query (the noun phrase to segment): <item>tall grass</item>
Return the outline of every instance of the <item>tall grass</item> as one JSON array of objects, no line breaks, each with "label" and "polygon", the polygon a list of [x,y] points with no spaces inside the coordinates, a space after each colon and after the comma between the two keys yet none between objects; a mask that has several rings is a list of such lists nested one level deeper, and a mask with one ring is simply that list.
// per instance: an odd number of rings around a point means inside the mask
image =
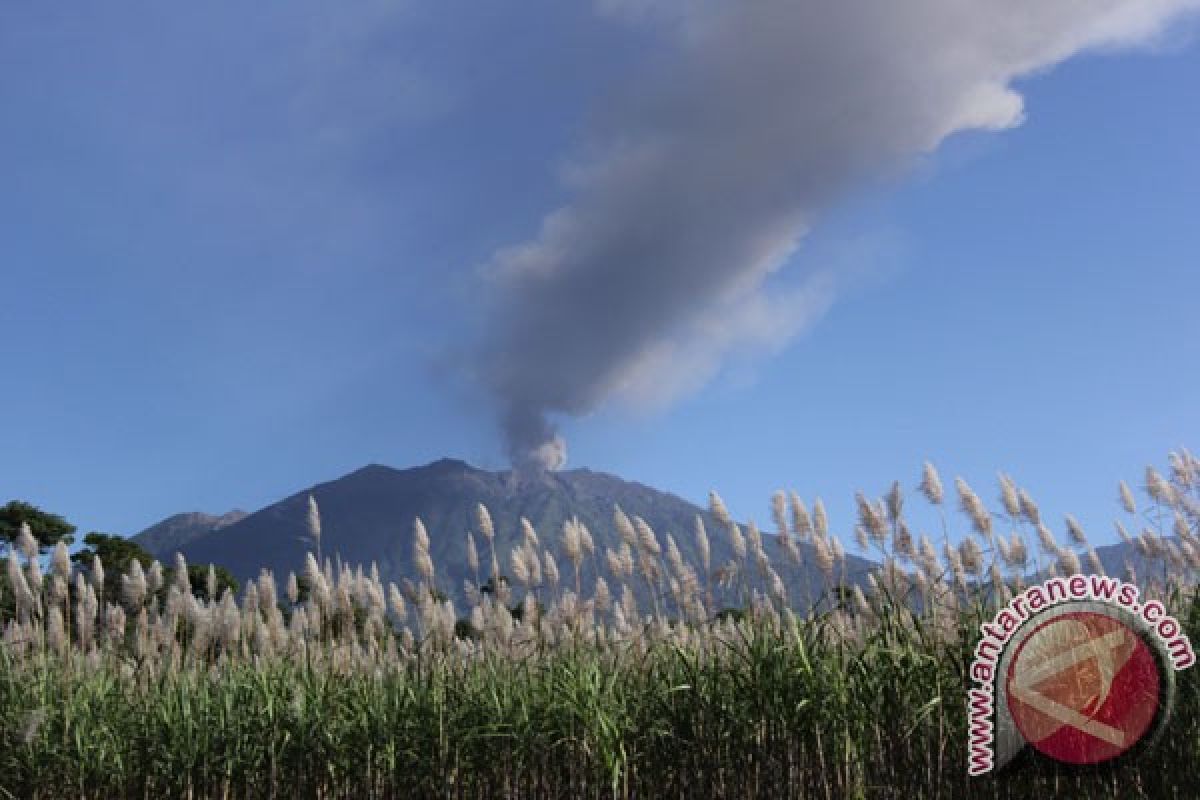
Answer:
[{"label": "tall grass", "polygon": [[[704,563],[710,534],[731,537],[734,557],[728,564],[684,564],[673,539],[617,512],[612,548],[600,555],[589,531],[573,521],[551,537],[526,525],[518,549],[497,555],[489,514],[480,506],[469,608],[460,616],[439,591],[425,527],[417,523],[413,543],[419,575],[402,586],[383,585],[374,569],[339,569],[310,556],[302,575],[287,576],[281,597],[274,576],[264,573],[241,594],[202,600],[187,583],[187,569],[135,568],[121,580],[121,597],[105,597],[103,575],[75,571],[62,550],[51,555],[47,574],[24,536],[1,581],[9,602],[0,655],[0,797],[513,797],[1031,797],[1038,793],[1086,797],[1196,797],[1200,788],[1190,766],[1200,755],[1200,691],[1192,669],[1179,675],[1178,702],[1167,736],[1139,760],[1079,773],[1031,758],[995,777],[966,778],[965,675],[980,621],[1036,574],[1072,571],[1096,559],[1079,524],[1067,522],[1068,545],[1059,545],[1029,494],[1004,477],[995,513],[961,480],[954,490],[970,532],[953,546],[948,513],[940,545],[910,530],[899,485],[877,501],[860,495],[857,540],[882,563],[865,590],[839,586],[840,547],[822,509],[780,494],[772,502],[780,551],[789,559],[814,558],[827,578],[823,587],[784,587],[766,555],[769,534],[735,523],[716,495],[711,504],[725,531],[693,530]],[[1130,539],[1154,568],[1139,580],[1146,592],[1163,597],[1194,639],[1200,635],[1200,603],[1193,576],[1200,563],[1200,463],[1186,454],[1172,456],[1169,476],[1147,471],[1145,509],[1122,487],[1120,503],[1146,529]],[[710,599],[716,582],[737,587],[746,601],[739,613],[717,613]],[[928,466],[919,488],[938,512],[948,500],[935,470]],[[590,558],[607,565],[606,577],[591,587],[580,585],[580,564]],[[321,529],[314,505],[309,527]]]}]

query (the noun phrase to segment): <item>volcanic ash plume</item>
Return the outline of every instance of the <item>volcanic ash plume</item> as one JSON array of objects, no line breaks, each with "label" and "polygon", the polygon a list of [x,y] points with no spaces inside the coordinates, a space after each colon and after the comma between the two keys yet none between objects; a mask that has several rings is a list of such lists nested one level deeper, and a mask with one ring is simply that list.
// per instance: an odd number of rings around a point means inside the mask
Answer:
[{"label": "volcanic ash plume", "polygon": [[536,237],[496,252],[485,270],[493,298],[487,342],[477,352],[478,370],[495,400],[515,463],[560,467],[566,452],[548,414],[583,415],[614,396],[639,404],[662,404],[709,379],[730,352],[780,345],[822,314],[833,298],[836,276],[824,273],[773,276],[794,249],[815,215],[852,187],[895,169],[957,131],[1004,129],[1022,122],[1024,104],[1010,83],[1088,49],[1145,43],[1200,0],[845,0],[762,0],[734,3],[604,0],[600,13],[655,30],[666,55],[614,104],[597,113],[585,147],[562,176],[573,199],[545,216]]}]

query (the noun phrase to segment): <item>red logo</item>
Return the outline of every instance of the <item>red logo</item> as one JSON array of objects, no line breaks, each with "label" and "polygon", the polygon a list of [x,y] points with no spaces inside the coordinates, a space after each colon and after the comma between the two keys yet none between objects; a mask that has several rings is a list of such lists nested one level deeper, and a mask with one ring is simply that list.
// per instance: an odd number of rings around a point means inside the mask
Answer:
[{"label": "red logo", "polygon": [[1040,625],[1022,641],[1009,666],[1006,681],[1007,702],[1012,719],[1025,740],[1044,755],[1070,764],[1094,764],[1112,759],[1129,750],[1149,732],[1161,705],[1163,685],[1154,653],[1140,635],[1113,615],[1088,611],[1063,614]]}]

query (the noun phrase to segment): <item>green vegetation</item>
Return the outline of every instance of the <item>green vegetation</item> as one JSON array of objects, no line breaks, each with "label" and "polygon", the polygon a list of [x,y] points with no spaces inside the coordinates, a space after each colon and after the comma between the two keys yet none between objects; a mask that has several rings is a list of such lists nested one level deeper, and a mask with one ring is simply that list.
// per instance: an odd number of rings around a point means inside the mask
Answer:
[{"label": "green vegetation", "polygon": [[[860,504],[860,534],[884,561],[867,590],[840,584],[838,545],[822,514],[785,500],[775,504],[784,553],[812,553],[827,578],[814,609],[796,611],[764,558],[761,533],[735,524],[715,497],[714,511],[734,543],[735,561],[725,565],[686,564],[671,539],[617,513],[622,548],[603,554],[609,577],[579,588],[573,576],[592,554],[582,531],[568,524],[552,547],[528,526],[523,545],[505,559],[511,579],[475,584],[466,616],[431,591],[436,575],[423,525],[414,532],[414,583],[383,586],[371,569],[334,568],[310,556],[303,575],[287,577],[281,598],[271,574],[247,583],[239,603],[229,590],[199,598],[178,568],[171,574],[135,559],[120,581],[121,603],[99,604],[90,574],[76,569],[56,549],[45,577],[29,562],[4,565],[12,593],[0,654],[0,797],[766,797],[1196,797],[1200,788],[1190,766],[1200,755],[1200,685],[1195,668],[1179,674],[1177,706],[1166,737],[1135,761],[1079,773],[1028,757],[1017,768],[983,779],[966,778],[966,672],[979,624],[1007,594],[1045,571],[1072,572],[1093,555],[1081,530],[1068,522],[1069,545],[1058,545],[1028,494],[1002,483],[1002,511],[992,514],[961,481],[955,489],[973,532],[939,554],[927,537],[909,535],[899,492]],[[1149,508],[1139,514],[1148,529],[1130,541],[1163,568],[1142,588],[1163,600],[1200,642],[1200,597],[1193,586],[1200,559],[1200,461],[1173,456],[1171,477],[1148,473]],[[707,584],[718,579],[741,586],[747,604],[719,615],[706,606]],[[937,474],[929,469],[921,491],[938,506],[944,502]],[[642,609],[629,586],[649,583],[658,609]],[[494,534],[485,508],[476,526],[487,556]],[[707,530],[696,529],[697,552],[707,552]],[[1029,535],[1042,543],[1034,558],[1023,544]]]},{"label": "green vegetation", "polygon": [[0,541],[12,545],[17,538],[23,525],[27,527],[40,550],[52,547],[60,541],[70,545],[75,528],[61,516],[43,511],[37,507],[23,501],[13,500],[0,508]]}]

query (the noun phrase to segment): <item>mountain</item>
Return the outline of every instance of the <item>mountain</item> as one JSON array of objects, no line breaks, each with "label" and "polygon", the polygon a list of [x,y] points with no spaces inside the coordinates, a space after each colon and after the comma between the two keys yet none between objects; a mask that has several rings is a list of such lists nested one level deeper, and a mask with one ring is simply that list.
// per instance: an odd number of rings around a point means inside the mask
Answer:
[{"label": "mountain", "polygon": [[197,538],[237,523],[248,516],[245,511],[234,510],[218,516],[197,512],[180,513],[167,518],[135,535],[132,539],[149,552],[154,554],[167,553],[172,555]]},{"label": "mountain", "polygon": [[[485,574],[491,557],[475,521],[476,504],[484,503],[492,515],[496,531],[496,549],[502,573],[508,573],[512,549],[521,543],[520,520],[524,516],[535,526],[542,548],[553,549],[564,583],[573,584],[575,574],[560,548],[562,524],[574,515],[588,526],[595,542],[595,558],[585,561],[584,584],[589,590],[598,568],[607,576],[603,563],[606,547],[618,548],[621,542],[613,521],[615,506],[651,525],[665,553],[667,534],[672,535],[688,563],[699,565],[693,523],[700,514],[708,530],[714,570],[733,556],[727,533],[708,512],[674,495],[603,473],[582,469],[534,474],[484,471],[458,460],[444,459],[424,466],[400,470],[373,464],[338,479],[307,488],[235,522],[187,537],[149,536],[169,519],[136,538],[160,560],[169,560],[178,548],[190,563],[218,563],[242,579],[258,575],[261,568],[270,568],[280,579],[290,571],[300,572],[306,552],[313,548],[306,535],[307,497],[311,494],[319,505],[322,526],[321,553],[351,564],[377,564],[385,582],[415,577],[413,561],[414,520],[419,516],[428,530],[439,589],[461,599],[464,579],[470,578],[466,555],[466,532],[473,531]],[[798,567],[789,566],[774,535],[764,534],[764,547],[795,601],[816,596],[824,582],[813,564],[811,545],[803,545],[804,562]],[[861,581],[872,562],[847,555],[844,579],[854,582]]]},{"label": "mountain", "polygon": [[[1095,547],[1096,552],[1107,575],[1127,579],[1127,570],[1131,565],[1138,584],[1142,584],[1149,578],[1162,578],[1163,562],[1161,558],[1149,558],[1141,554],[1134,544],[1122,542],[1110,545]],[[1179,545],[1178,537],[1166,536],[1164,541]],[[1083,560],[1082,566],[1085,572],[1090,571],[1087,561]]]}]

